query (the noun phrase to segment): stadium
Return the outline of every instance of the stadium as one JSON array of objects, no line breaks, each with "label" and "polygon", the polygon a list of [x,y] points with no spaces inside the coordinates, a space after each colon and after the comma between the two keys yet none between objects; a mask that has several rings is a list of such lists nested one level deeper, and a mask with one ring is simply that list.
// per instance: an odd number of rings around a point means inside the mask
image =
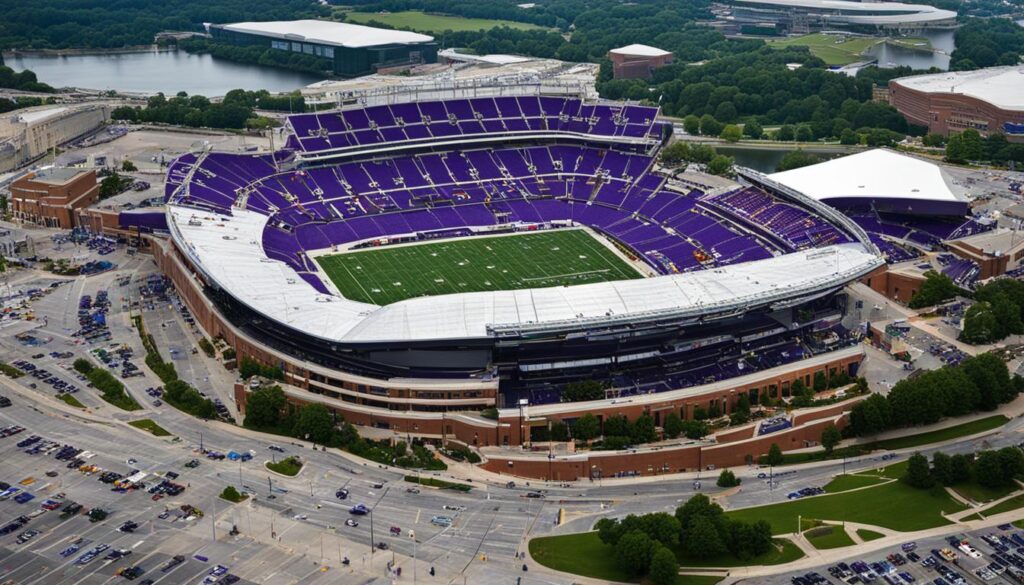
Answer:
[{"label": "stadium", "polygon": [[[791,381],[819,371],[854,374],[864,353],[840,323],[847,307],[843,287],[885,264],[870,236],[856,223],[824,203],[752,171],[740,187],[716,189],[670,179],[656,170],[656,154],[671,135],[671,126],[658,120],[658,108],[586,101],[572,97],[518,96],[397,103],[288,117],[286,146],[266,154],[188,153],[175,160],[167,175],[167,218],[173,247],[155,251],[157,260],[210,335],[223,337],[243,356],[283,368],[293,402],[323,402],[351,422],[425,436],[452,434],[470,444],[520,444],[528,438],[531,417],[569,420],[584,412],[622,412],[626,402],[651,412],[658,420],[673,409],[688,417],[697,405],[729,411],[738,393],[785,392]],[[566,403],[565,390],[581,380],[601,381],[604,395],[586,402]],[[500,409],[498,422],[477,415],[491,406]],[[236,396],[244,406],[245,388],[236,387]]]}]

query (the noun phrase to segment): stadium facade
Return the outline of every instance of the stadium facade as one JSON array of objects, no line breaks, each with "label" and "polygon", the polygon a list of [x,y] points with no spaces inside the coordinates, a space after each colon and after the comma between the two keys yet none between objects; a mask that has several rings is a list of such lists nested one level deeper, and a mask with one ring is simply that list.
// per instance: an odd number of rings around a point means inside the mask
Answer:
[{"label": "stadium facade", "polygon": [[[782,397],[797,378],[809,384],[815,372],[855,374],[864,353],[841,323],[847,304],[843,286],[877,270],[883,263],[866,231],[828,205],[751,172],[749,185],[724,191],[686,187],[652,171],[657,151],[670,135],[672,127],[657,120],[657,108],[583,101],[563,96],[517,96],[393,104],[290,116],[288,146],[272,154],[187,153],[170,165],[167,181],[169,241],[156,241],[154,255],[208,335],[223,337],[242,356],[282,367],[292,402],[322,402],[350,422],[426,437],[451,437],[474,445],[514,445],[529,441],[531,429],[591,412],[598,414],[649,412],[659,425],[670,411],[692,419],[697,409],[729,413],[740,395]],[[652,276],[621,281],[416,297],[381,306],[345,298],[314,260],[318,254],[460,238],[583,228]],[[606,387],[603,400],[564,403],[564,389],[581,380],[599,380]],[[498,421],[479,417],[480,410],[498,407]],[[244,409],[247,388],[239,384],[235,397]]]},{"label": "stadium facade", "polygon": [[208,24],[207,30],[216,42],[244,46],[256,46],[302,54],[329,62],[334,73],[343,77],[355,77],[387,69],[437,61],[437,45],[431,36],[405,31],[389,30],[354,24],[315,20],[299,20],[297,21],[249,22],[226,24]]},{"label": "stadium facade", "polygon": [[912,123],[928,127],[929,132],[947,135],[969,129],[977,130],[983,135],[1003,132],[1011,142],[1024,142],[1024,66],[1016,66],[987,68],[973,71],[953,72],[913,76],[891,80],[889,86],[889,99],[891,104]]},{"label": "stadium facade", "polygon": [[719,16],[719,23],[740,32],[764,32],[773,31],[777,34],[800,34],[824,30],[848,30],[852,32],[872,33],[883,31],[913,32],[928,29],[947,29],[956,27],[957,13],[927,5],[892,2],[862,2],[842,0],[730,0],[715,11]]}]

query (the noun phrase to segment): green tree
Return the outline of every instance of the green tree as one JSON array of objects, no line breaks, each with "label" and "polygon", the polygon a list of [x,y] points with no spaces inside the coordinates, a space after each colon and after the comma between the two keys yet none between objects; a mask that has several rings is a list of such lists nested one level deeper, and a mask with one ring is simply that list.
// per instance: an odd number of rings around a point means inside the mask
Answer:
[{"label": "green tree", "polygon": [[693,420],[689,421],[684,421],[684,434],[688,439],[695,440],[703,439],[709,432],[709,428],[706,422],[699,420]]},{"label": "green tree", "polygon": [[573,436],[578,440],[586,442],[596,438],[600,432],[600,425],[597,417],[590,413],[586,413],[576,420],[573,426]]},{"label": "green tree", "polygon": [[599,400],[604,398],[604,386],[601,382],[594,380],[583,380],[585,381],[572,382],[566,385],[562,395],[567,402],[573,402]]},{"label": "green tree", "polygon": [[620,414],[615,414],[608,416],[605,420],[603,433],[605,437],[612,436],[627,437],[631,435],[631,426],[625,416]]},{"label": "green tree", "polygon": [[810,142],[814,140],[814,136],[813,131],[809,125],[801,125],[796,128],[795,139],[799,142]]},{"label": "green tree", "polygon": [[845,145],[854,145],[859,143],[859,138],[858,134],[851,129],[847,128],[842,130],[839,137],[840,139],[840,144]]},{"label": "green tree", "polygon": [[764,133],[763,127],[756,120],[751,120],[744,124],[743,129],[743,134],[752,139],[761,139]]},{"label": "green tree", "polygon": [[700,134],[706,136],[718,136],[722,131],[723,125],[710,114],[704,114],[700,119]]},{"label": "green tree", "polygon": [[650,567],[652,552],[655,542],[646,534],[638,529],[626,533],[620,537],[615,547],[615,553],[620,565],[632,574],[639,575],[645,573]]},{"label": "green tree", "polygon": [[299,409],[295,430],[295,435],[300,438],[306,439],[322,445],[330,444],[334,429],[334,422],[330,412],[324,404],[311,403],[303,406]]},{"label": "green tree", "polygon": [[726,177],[732,175],[732,169],[734,162],[734,158],[724,155],[716,154],[707,165],[706,171],[710,174]]},{"label": "green tree", "polygon": [[821,158],[815,154],[809,153],[801,149],[797,149],[787,152],[782,158],[776,168],[776,172],[781,172],[815,164],[821,162]]},{"label": "green tree", "polygon": [[926,489],[932,487],[935,481],[931,474],[927,458],[920,453],[916,453],[908,459],[908,463],[907,470],[901,479],[909,486],[920,489]]},{"label": "green tree", "polygon": [[123,159],[121,170],[125,172],[134,172],[139,171],[137,167],[132,161],[128,159]]},{"label": "green tree", "polygon": [[564,442],[569,440],[569,432],[568,427],[564,422],[559,421],[552,423],[550,432],[551,440],[558,442]]},{"label": "green tree", "polygon": [[951,458],[946,454],[942,452],[937,452],[932,455],[931,472],[934,479],[941,484],[947,486],[953,485],[952,478],[952,465]]},{"label": "green tree", "polygon": [[823,429],[820,442],[826,453],[831,454],[835,447],[841,442],[842,438],[840,431],[835,425],[830,424]]},{"label": "green tree", "polygon": [[683,126],[686,133],[690,135],[696,135],[700,134],[700,119],[696,115],[690,114],[683,119]]},{"label": "green tree", "polygon": [[243,425],[250,428],[267,428],[276,426],[280,423],[281,415],[287,404],[287,400],[282,389],[276,385],[272,387],[261,387],[250,394],[246,402],[246,411]]},{"label": "green tree", "polygon": [[740,484],[740,481],[731,470],[725,469],[720,472],[716,484],[719,487],[727,488],[736,486]]},{"label": "green tree", "polygon": [[689,143],[681,140],[677,140],[661,150],[660,155],[661,162],[666,165],[675,165],[689,160],[691,155]]},{"label": "green tree", "polygon": [[679,415],[675,412],[670,412],[666,417],[663,426],[663,431],[665,436],[670,439],[676,439],[683,433],[684,427],[683,421]]},{"label": "green tree", "polygon": [[780,127],[776,135],[777,139],[780,141],[793,141],[796,137],[796,132],[795,128],[791,125],[786,124]]},{"label": "green tree", "polygon": [[772,466],[776,466],[780,465],[785,461],[779,445],[775,443],[771,443],[768,453],[765,459],[766,464]]},{"label": "green tree", "polygon": [[730,124],[724,127],[719,137],[728,142],[738,142],[742,137],[742,132],[738,125]]},{"label": "green tree", "polygon": [[820,392],[826,390],[828,386],[828,383],[826,375],[823,371],[819,371],[814,373],[813,380],[813,389],[815,393]]},{"label": "green tree", "polygon": [[949,484],[952,485],[970,480],[973,472],[973,457],[966,454],[954,454],[950,459],[950,471]]},{"label": "green tree", "polygon": [[974,479],[979,484],[985,487],[992,489],[1003,487],[1006,483],[1006,478],[1001,465],[1001,460],[997,452],[993,451],[983,451],[978,453],[973,466]]},{"label": "green tree", "polygon": [[961,291],[948,276],[931,270],[924,273],[925,279],[918,290],[912,297],[909,304],[910,307],[915,309],[929,307],[946,301],[951,299]]},{"label": "green tree", "polygon": [[695,559],[706,559],[713,558],[724,553],[726,549],[714,520],[707,516],[697,516],[686,529],[683,547],[687,555]]},{"label": "green tree", "polygon": [[657,435],[654,420],[649,414],[644,413],[633,422],[631,430],[631,436],[634,442],[639,443],[649,443],[657,440]]},{"label": "green tree", "polygon": [[675,555],[669,549],[664,546],[656,546],[652,554],[648,572],[650,585],[673,585],[677,581],[679,569],[679,565]]}]

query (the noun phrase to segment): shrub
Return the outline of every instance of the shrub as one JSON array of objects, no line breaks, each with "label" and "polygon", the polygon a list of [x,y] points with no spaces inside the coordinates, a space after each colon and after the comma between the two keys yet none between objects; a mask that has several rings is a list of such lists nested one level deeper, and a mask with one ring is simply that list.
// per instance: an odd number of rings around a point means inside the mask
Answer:
[{"label": "shrub", "polygon": [[238,490],[234,487],[229,485],[221,492],[220,497],[225,500],[229,501],[233,503],[238,503],[245,500],[246,496],[238,492]]},{"label": "shrub", "polygon": [[215,353],[215,349],[213,345],[207,338],[204,337],[199,339],[198,344],[200,348],[207,356],[212,358]]},{"label": "shrub", "polygon": [[288,476],[296,476],[304,465],[296,456],[291,456],[289,457],[277,462],[267,462],[265,467],[277,473]]}]

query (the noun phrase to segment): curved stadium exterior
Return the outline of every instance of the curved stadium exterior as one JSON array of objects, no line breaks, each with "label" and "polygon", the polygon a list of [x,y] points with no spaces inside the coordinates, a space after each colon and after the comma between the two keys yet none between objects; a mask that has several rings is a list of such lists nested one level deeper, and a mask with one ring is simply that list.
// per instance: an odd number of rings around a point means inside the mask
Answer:
[{"label": "curved stadium exterior", "polygon": [[[841,288],[883,264],[865,231],[834,209],[750,171],[746,187],[715,189],[673,181],[653,170],[657,151],[672,133],[655,108],[535,96],[405,103],[289,117],[287,147],[271,154],[186,153],[171,165],[167,180],[168,218],[174,249],[158,250],[157,258],[210,336],[223,335],[239,353],[285,369],[289,398],[296,402],[322,402],[353,422],[429,437],[449,435],[480,445],[524,443],[523,405],[535,416],[570,421],[586,410],[602,415],[641,407],[659,420],[672,409],[689,418],[698,405],[730,411],[738,392],[774,392],[815,370],[855,372],[863,353],[840,326],[846,300]],[[418,296],[383,304],[348,298],[322,267],[322,255],[382,252],[404,246],[472,241],[485,236],[581,231],[637,271],[637,279],[587,281],[589,273],[573,274],[557,285]],[[604,400],[566,404],[562,395],[568,384],[595,378],[606,386]],[[476,415],[488,406],[501,408],[497,423]],[[518,408],[519,425],[508,422]],[[245,391],[235,392],[244,407]]]}]

